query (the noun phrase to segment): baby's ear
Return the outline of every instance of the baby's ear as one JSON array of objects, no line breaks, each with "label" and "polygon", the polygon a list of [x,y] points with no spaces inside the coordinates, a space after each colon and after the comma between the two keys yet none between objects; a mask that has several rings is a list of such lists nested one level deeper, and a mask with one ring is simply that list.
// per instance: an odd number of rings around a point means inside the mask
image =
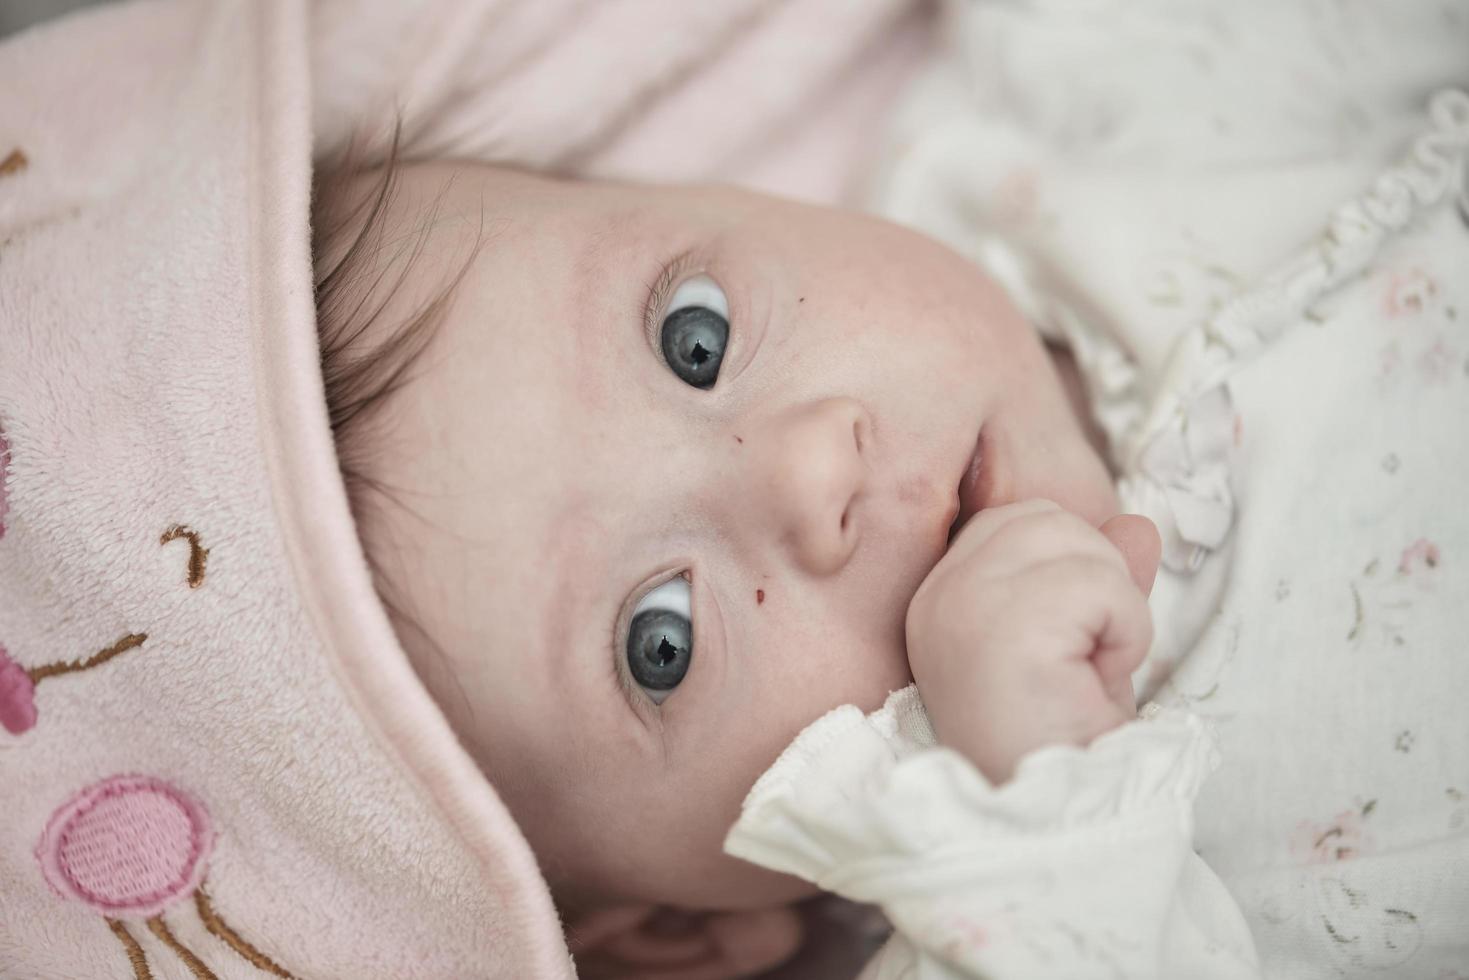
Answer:
[{"label": "baby's ear", "polygon": [[568,928],[568,941],[581,980],[727,980],[754,975],[779,965],[798,951],[804,934],[800,917],[792,906],[724,912],[689,912],[654,906],[635,906],[601,910],[582,916]]}]

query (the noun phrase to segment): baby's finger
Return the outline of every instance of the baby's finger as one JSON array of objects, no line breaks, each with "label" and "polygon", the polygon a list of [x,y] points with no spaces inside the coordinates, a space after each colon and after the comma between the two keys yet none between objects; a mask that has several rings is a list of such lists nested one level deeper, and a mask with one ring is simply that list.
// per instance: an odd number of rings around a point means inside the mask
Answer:
[{"label": "baby's finger", "polygon": [[1097,636],[1096,647],[1090,658],[1108,698],[1130,717],[1136,711],[1131,684],[1131,675],[1147,655],[1153,639],[1153,622],[1146,599],[1133,580],[1110,574],[1098,577],[1097,586],[1101,593],[1106,617]]},{"label": "baby's finger", "polygon": [[1014,574],[1057,559],[1086,556],[1114,562],[1120,570],[1127,568],[1122,555],[1100,532],[1078,516],[1045,499],[1036,498],[984,511],[974,517],[961,531],[942,561],[951,565],[962,565],[978,559],[982,550],[985,574],[992,577]]},{"label": "baby's finger", "polygon": [[[1091,679],[1091,691],[1105,696],[1105,716],[1076,718],[1092,736],[1135,713],[1129,676],[1145,656],[1152,641],[1153,626],[1146,600],[1115,558],[1073,557],[1046,563],[1013,580],[1018,589],[1009,603],[1015,636],[1004,644],[1018,649],[1039,644],[1067,660],[1083,663]],[[1103,704],[1087,699],[1076,701],[1078,707],[1084,702],[1099,710]]]},{"label": "baby's finger", "polygon": [[1003,527],[1013,522],[1030,516],[1062,511],[1058,504],[1044,498],[1033,498],[983,510],[977,513],[968,520],[950,545],[949,554],[959,551],[971,552],[981,547]]},{"label": "baby's finger", "polygon": [[1109,519],[1100,526],[1099,530],[1124,557],[1130,574],[1134,582],[1144,595],[1150,594],[1158,569],[1161,553],[1161,537],[1154,523],[1148,518],[1134,514],[1119,514]]}]

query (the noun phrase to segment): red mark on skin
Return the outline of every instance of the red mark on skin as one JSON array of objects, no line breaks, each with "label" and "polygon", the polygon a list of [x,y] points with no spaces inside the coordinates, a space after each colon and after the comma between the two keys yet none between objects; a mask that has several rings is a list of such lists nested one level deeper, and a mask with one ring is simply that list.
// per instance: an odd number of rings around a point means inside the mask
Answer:
[{"label": "red mark on skin", "polygon": [[765,597],[765,591],[762,589],[756,589],[756,596],[757,604],[763,604]]},{"label": "red mark on skin", "polygon": [[1234,418],[1233,437],[1233,444],[1236,448],[1240,447],[1242,440],[1242,433],[1243,425],[1242,416],[1236,414]]}]

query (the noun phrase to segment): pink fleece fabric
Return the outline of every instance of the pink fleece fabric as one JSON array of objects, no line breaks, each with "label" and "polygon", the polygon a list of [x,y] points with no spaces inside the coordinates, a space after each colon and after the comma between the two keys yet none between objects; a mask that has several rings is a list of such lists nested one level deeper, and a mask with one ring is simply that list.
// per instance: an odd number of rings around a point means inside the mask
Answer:
[{"label": "pink fleece fabric", "polygon": [[0,977],[125,977],[141,957],[155,977],[193,976],[189,955],[219,976],[560,978],[574,973],[548,892],[522,836],[413,673],[375,596],[336,468],[317,359],[308,219],[312,160],[401,111],[409,156],[461,156],[620,176],[734,180],[832,201],[847,193],[866,124],[922,48],[909,0],[765,2],[504,0],[374,3],[346,0],[154,0],[106,6],[36,28],[0,44],[0,273],[0,788]]}]

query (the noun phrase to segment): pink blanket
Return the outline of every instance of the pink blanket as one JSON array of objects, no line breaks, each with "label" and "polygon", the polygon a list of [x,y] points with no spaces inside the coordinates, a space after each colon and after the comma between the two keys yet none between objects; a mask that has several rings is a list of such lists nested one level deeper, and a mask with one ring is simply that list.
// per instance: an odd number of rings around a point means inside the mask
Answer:
[{"label": "pink blanket", "polygon": [[358,0],[324,0],[313,7],[316,132],[318,153],[339,147],[355,124],[386,131],[395,105],[405,112],[408,156],[504,161],[581,175],[665,181],[728,181],[827,203],[850,199],[874,126],[927,46],[929,11],[916,0],[722,0],[708,4],[680,0],[483,0],[466,4],[428,0],[369,6]]},{"label": "pink blanket", "polygon": [[0,796],[0,975],[8,977],[569,977],[573,972],[550,899],[523,838],[410,670],[374,594],[335,465],[317,361],[308,216],[311,165],[364,123],[382,128],[401,109],[410,156],[458,156],[617,176],[734,180],[829,201],[846,194],[866,127],[918,50],[919,25],[906,0],[687,3],[683,0],[504,0],[368,3],[345,0],[139,0],[51,22],[0,43]]}]

